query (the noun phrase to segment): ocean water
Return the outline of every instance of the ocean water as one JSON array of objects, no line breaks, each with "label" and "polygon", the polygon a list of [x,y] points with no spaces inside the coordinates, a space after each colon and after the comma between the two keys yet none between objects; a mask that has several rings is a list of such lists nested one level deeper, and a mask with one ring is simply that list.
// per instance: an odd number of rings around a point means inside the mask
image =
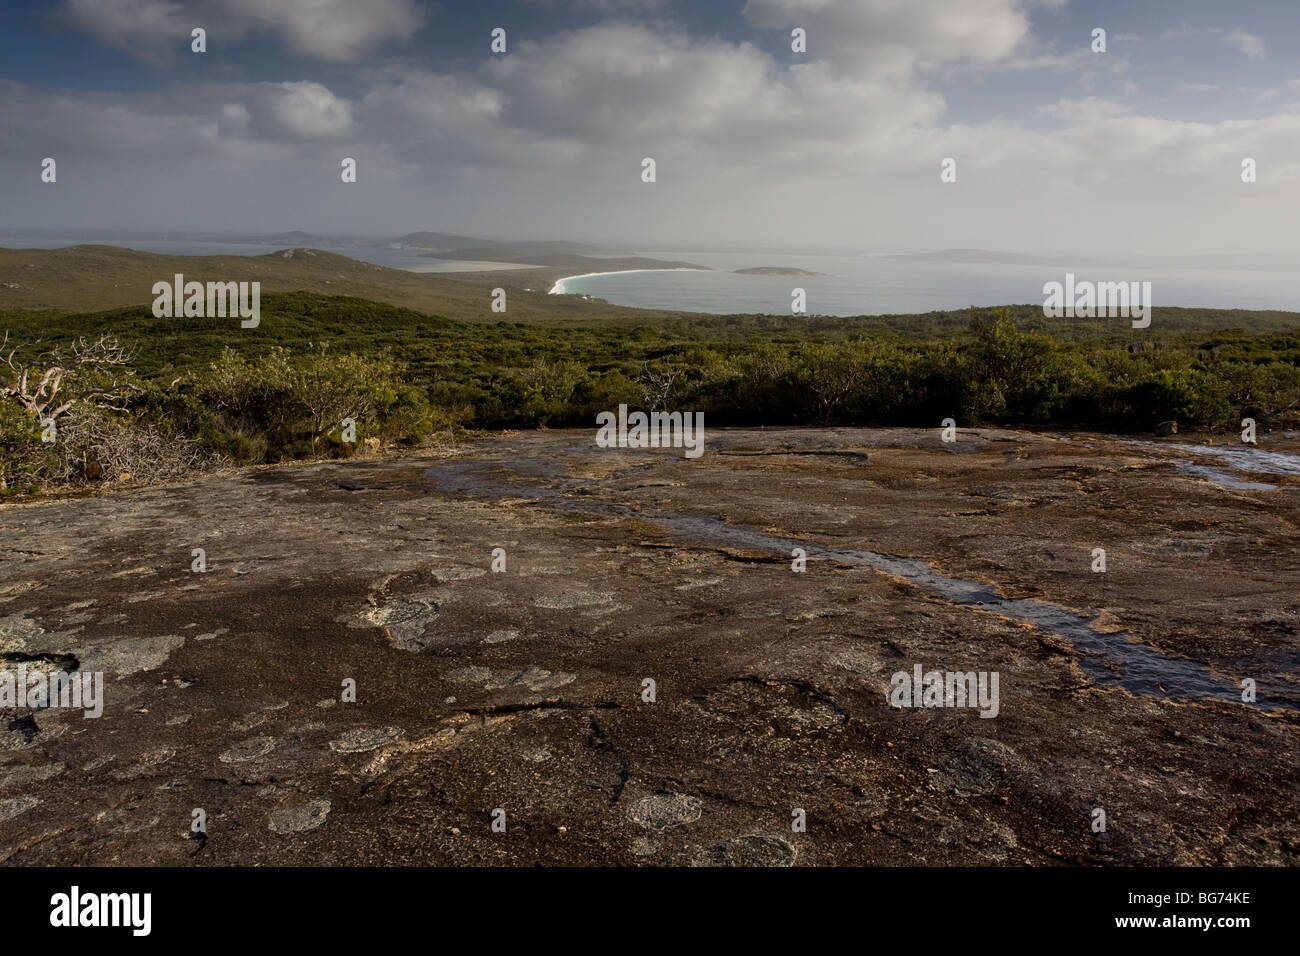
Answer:
[{"label": "ocean water", "polygon": [[[726,314],[739,313],[791,314],[792,288],[805,289],[808,313],[842,316],[912,313],[1009,304],[1042,304],[1044,282],[1064,282],[1067,267],[979,263],[895,258],[884,255],[826,256],[719,254],[672,251],[640,251],[640,255],[710,266],[713,271],[644,271],[572,278],[561,281],[564,293],[589,295],[626,306]],[[1300,311],[1300,273],[1238,270],[1161,269],[1082,266],[1070,269],[1079,281],[1151,281],[1154,309],[1166,306]],[[736,275],[734,270],[765,266],[790,267],[823,274],[815,276]]]},{"label": "ocean water", "polygon": [[[977,306],[1042,303],[1044,282],[1064,282],[1067,267],[894,258],[883,254],[848,256],[684,252],[672,250],[637,250],[634,254],[707,266],[712,271],[654,270],[566,278],[559,283],[565,293],[590,295],[624,306],[724,314],[737,313],[791,314],[791,289],[805,289],[808,313],[840,316],[920,313]],[[1155,309],[1166,306],[1300,311],[1300,272],[1082,266],[1069,269],[1079,281],[1151,281]],[[263,255],[283,249],[283,245],[213,241],[188,237],[114,238],[50,238],[0,233],[0,248],[59,248],[82,243],[115,245],[158,254],[185,255]],[[490,264],[413,256],[409,251],[360,243],[319,246],[326,251],[386,267],[421,272],[473,272]],[[734,270],[765,266],[791,267],[821,274],[814,276],[737,275]]]}]

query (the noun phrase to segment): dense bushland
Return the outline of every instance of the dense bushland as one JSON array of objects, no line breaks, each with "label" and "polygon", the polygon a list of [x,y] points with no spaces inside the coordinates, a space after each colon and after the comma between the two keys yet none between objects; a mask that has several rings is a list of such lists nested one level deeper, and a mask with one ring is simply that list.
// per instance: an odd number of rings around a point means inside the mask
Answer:
[{"label": "dense bushland", "polygon": [[[1149,330],[1131,330],[1126,320],[1045,320],[1037,307],[862,318],[742,316],[676,318],[653,323],[466,324],[363,300],[298,293],[266,296],[259,328],[245,331],[227,319],[156,319],[146,307],[93,314],[0,312],[0,327],[11,330],[0,367],[0,467],[10,489],[122,477],[166,477],[214,463],[245,464],[355,454],[367,441],[415,445],[435,433],[464,428],[593,426],[596,413],[618,407],[703,411],[710,425],[864,424],[933,426],[947,416],[961,423],[1078,426],[1135,432],[1171,418],[1190,426],[1235,426],[1243,415],[1268,423],[1295,417],[1300,406],[1300,314],[1161,309]],[[60,370],[54,396],[35,389],[52,369]]]}]

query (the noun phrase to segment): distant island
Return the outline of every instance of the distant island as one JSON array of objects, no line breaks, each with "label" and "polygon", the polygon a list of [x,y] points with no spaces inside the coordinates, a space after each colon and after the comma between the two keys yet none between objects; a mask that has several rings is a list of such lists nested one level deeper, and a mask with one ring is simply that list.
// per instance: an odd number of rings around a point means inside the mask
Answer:
[{"label": "distant island", "polygon": [[793,276],[818,276],[824,274],[796,268],[764,266],[744,269],[734,270],[734,274],[747,275]]}]

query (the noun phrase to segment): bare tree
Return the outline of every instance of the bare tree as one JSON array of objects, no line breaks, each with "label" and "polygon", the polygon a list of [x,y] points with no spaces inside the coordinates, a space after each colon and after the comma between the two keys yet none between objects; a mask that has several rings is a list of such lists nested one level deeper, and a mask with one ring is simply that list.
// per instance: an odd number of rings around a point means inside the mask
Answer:
[{"label": "bare tree", "polygon": [[105,410],[126,411],[125,402],[130,393],[142,390],[129,380],[135,374],[128,366],[131,356],[113,335],[103,334],[92,341],[83,336],[72,342],[67,349],[56,347],[29,359],[20,358],[21,345],[9,345],[10,332],[6,331],[0,343],[0,355],[9,371],[0,368],[0,394],[14,398],[22,407],[43,421],[56,420],[81,403]]},{"label": "bare tree", "polygon": [[643,363],[642,368],[636,380],[641,387],[643,404],[647,411],[656,411],[666,408],[675,384],[675,377],[671,368],[654,368],[648,361]]}]

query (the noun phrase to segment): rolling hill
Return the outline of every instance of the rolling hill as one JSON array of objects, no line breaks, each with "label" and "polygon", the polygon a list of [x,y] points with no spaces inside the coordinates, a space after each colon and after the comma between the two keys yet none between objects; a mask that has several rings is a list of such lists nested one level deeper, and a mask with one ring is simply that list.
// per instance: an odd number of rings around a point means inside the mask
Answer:
[{"label": "rolling hill", "polygon": [[[300,291],[362,298],[455,319],[478,322],[560,320],[589,321],[595,319],[637,317],[651,318],[669,313],[630,309],[570,296],[549,296],[546,292],[556,276],[573,273],[564,269],[534,269],[452,278],[386,268],[315,249],[292,248],[261,256],[191,256],[159,255],[110,246],[84,245],[52,250],[0,249],[0,309],[50,309],[98,311],[153,302],[152,285],[181,272],[189,281],[259,281],[263,293]],[[507,313],[491,312],[491,289],[496,285],[507,289]]]}]

